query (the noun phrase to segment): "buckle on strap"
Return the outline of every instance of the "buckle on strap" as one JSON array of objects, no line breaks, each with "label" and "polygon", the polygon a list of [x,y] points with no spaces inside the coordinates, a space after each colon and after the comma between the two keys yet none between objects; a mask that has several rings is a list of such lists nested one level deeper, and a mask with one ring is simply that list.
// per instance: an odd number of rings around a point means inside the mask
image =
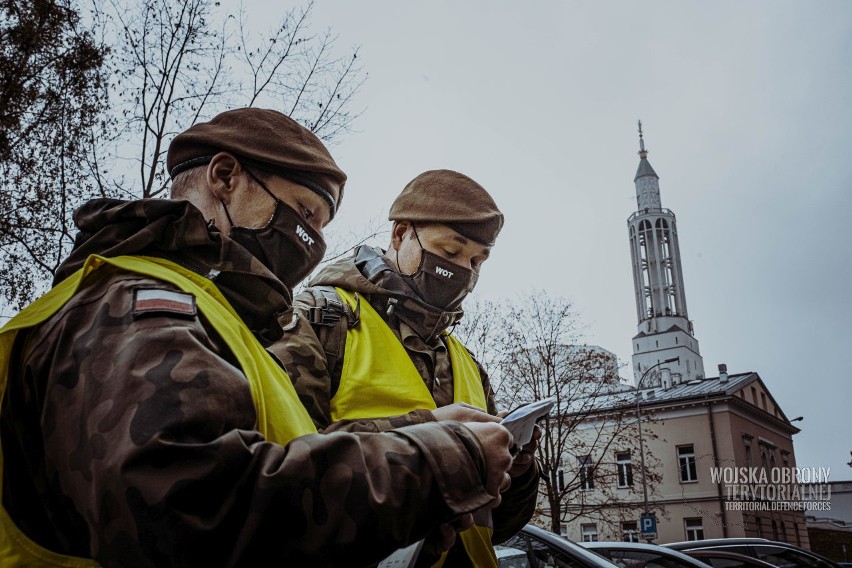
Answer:
[{"label": "buckle on strap", "polygon": [[347,327],[351,329],[357,326],[360,322],[360,296],[357,292],[355,293],[356,305],[356,310],[354,311],[338,297],[336,293],[332,289],[331,294],[322,293],[323,305],[309,307],[306,313],[306,317],[311,325],[334,327],[339,323],[342,317],[347,317]]},{"label": "buckle on strap", "polygon": [[308,309],[306,316],[308,320],[312,325],[327,326],[333,326],[337,324],[345,313],[343,303],[338,300],[330,300],[324,297],[325,305],[321,306],[313,306]]}]

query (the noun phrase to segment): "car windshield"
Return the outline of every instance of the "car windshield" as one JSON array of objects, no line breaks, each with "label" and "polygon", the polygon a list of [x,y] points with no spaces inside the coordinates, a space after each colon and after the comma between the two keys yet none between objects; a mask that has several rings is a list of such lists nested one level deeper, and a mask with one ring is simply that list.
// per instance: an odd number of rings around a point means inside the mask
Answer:
[{"label": "car windshield", "polygon": [[742,560],[723,557],[710,557],[704,556],[697,558],[701,561],[711,565],[715,568],[745,568],[749,565]]},{"label": "car windshield", "polygon": [[757,561],[748,557],[735,558],[728,556],[714,556],[711,554],[695,554],[687,552],[689,555],[704,563],[709,564],[714,568],[749,568],[758,563]]},{"label": "car windshield", "polygon": [[780,567],[789,568],[833,568],[829,563],[798,551],[770,545],[753,545],[756,557]]},{"label": "car windshield", "polygon": [[666,556],[652,552],[646,552],[631,550],[607,550],[605,555],[610,558],[613,563],[622,568],[694,568],[694,565],[680,559]]},{"label": "car windshield", "polygon": [[[588,568],[588,564],[571,557],[539,540],[522,532],[505,542],[503,546],[529,551],[530,553],[526,563],[515,564],[503,563],[503,559],[500,559],[500,568],[512,567],[550,568]],[[511,558],[513,563],[516,558]]]}]

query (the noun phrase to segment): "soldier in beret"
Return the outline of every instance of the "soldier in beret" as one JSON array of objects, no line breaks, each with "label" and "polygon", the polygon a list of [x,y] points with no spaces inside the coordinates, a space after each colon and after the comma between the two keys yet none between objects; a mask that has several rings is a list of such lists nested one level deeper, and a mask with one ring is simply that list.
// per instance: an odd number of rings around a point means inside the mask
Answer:
[{"label": "soldier in beret", "polygon": [[[325,432],[375,432],[450,419],[467,423],[492,423],[499,420],[487,374],[467,350],[448,330],[462,317],[461,303],[475,285],[482,265],[488,257],[503,223],[503,216],[487,191],[468,176],[447,169],[422,172],[405,187],[390,208],[389,219],[394,222],[388,251],[365,246],[356,247],[353,256],[325,267],[296,299],[295,319],[285,327],[285,336],[269,349],[282,359],[317,428]],[[530,519],[536,503],[538,474],[533,455],[537,441],[533,441],[518,454],[510,471],[512,481],[500,507],[476,512],[475,525],[460,533],[449,553],[441,556],[427,545],[420,554],[419,565],[468,566],[497,566],[492,541],[498,544],[515,533]]]},{"label": "soldier in beret", "polygon": [[353,566],[373,564],[396,549],[447,526],[470,527],[474,510],[498,504],[511,466],[511,434],[492,423],[429,422],[380,434],[317,434],[285,371],[264,348],[283,335],[279,317],[291,307],[291,287],[314,268],[324,254],[323,229],[339,208],[346,178],[317,137],[288,117],[272,110],[240,109],[224,113],[175,137],[167,157],[175,199],[128,201],[97,199],[82,206],[74,216],[80,231],[71,254],[58,270],[54,288],[0,329],[0,410],[2,507],[0,511],[0,566]]}]

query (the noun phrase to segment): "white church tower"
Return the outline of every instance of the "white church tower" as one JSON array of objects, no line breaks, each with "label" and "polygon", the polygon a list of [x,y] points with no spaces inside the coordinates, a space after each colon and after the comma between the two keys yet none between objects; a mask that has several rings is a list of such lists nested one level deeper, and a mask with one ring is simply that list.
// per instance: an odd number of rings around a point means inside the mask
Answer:
[{"label": "white church tower", "polygon": [[[675,216],[672,211],[661,207],[659,178],[648,161],[640,120],[639,125],[640,151],[640,163],[634,180],[638,209],[627,221],[629,234],[638,322],[638,333],[633,339],[633,359],[634,383],[643,388],[658,386],[667,388],[679,383],[704,378],[703,360],[688,316]],[[643,374],[653,367],[653,371],[643,378]],[[660,364],[675,357],[679,360]]]}]

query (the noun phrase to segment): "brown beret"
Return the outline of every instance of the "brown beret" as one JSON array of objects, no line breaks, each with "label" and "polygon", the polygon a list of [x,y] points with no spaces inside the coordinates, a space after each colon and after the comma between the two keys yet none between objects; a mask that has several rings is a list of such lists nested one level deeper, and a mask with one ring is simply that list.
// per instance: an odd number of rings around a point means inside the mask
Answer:
[{"label": "brown beret", "polygon": [[390,208],[389,221],[433,222],[447,225],[462,235],[484,245],[493,246],[497,236],[503,225],[503,216],[486,190],[472,179],[460,173],[450,170],[431,170],[420,174],[407,184]]},{"label": "brown beret", "polygon": [[[306,186],[331,202],[333,216],[342,199],[346,175],[336,164],[326,148],[316,135],[286,115],[274,110],[254,108],[243,108],[224,112],[205,123],[197,123],[173,139],[168,149],[167,167],[170,177],[174,178],[178,173],[209,162],[213,155],[221,151],[231,152],[248,165],[254,165]],[[328,182],[329,178],[339,183],[339,194],[335,197]]]}]

